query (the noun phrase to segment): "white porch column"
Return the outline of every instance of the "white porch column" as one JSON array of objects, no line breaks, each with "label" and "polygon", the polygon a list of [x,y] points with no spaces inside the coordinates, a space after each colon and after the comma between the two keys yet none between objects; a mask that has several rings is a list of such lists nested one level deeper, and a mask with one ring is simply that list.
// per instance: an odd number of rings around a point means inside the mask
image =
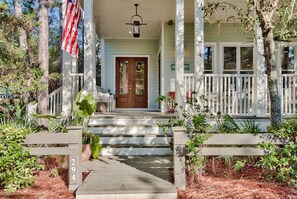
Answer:
[{"label": "white porch column", "polygon": [[267,101],[265,100],[265,96],[267,96],[267,86],[265,74],[265,67],[266,69],[265,63],[265,59],[263,55],[264,53],[264,45],[262,36],[262,32],[261,28],[257,25],[255,26],[256,32],[256,56],[257,62],[256,83],[256,92],[255,103],[256,115],[257,117],[261,117],[265,116],[267,111],[266,110]]},{"label": "white porch column", "polygon": [[93,0],[84,0],[84,88],[86,91],[94,94],[96,87],[96,49],[96,35],[95,24],[93,18]]},{"label": "white porch column", "polygon": [[176,14],[175,35],[175,65],[176,75],[175,80],[176,78],[175,95],[175,100],[179,105],[183,105],[184,91],[184,79],[184,50],[184,0],[176,0]]},{"label": "white porch column", "polygon": [[195,17],[195,25],[194,52],[195,52],[194,56],[194,60],[195,66],[194,65],[195,81],[195,90],[197,93],[196,97],[199,99],[199,98],[203,93],[203,87],[204,61],[204,13],[203,8],[204,4],[204,0],[195,0],[195,11],[194,9]]},{"label": "white porch column", "polygon": [[[71,73],[72,73],[74,69],[75,71],[77,66],[76,62],[76,58],[72,57],[68,52],[64,51],[62,51],[62,114],[65,116],[69,116],[71,115],[72,103],[73,100],[72,95],[72,87],[73,81],[72,83]],[[62,0],[62,20],[64,23],[65,14],[66,10],[67,0]]]}]

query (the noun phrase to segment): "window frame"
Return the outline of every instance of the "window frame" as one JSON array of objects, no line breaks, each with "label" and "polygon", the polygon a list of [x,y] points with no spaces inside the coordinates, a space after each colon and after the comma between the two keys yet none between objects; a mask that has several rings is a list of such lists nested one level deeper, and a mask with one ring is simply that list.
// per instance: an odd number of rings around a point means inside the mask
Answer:
[{"label": "window frame", "polygon": [[[279,61],[280,59],[279,64],[279,68],[280,74],[296,74],[297,66],[297,42],[282,42],[279,46]],[[284,63],[282,63],[284,56],[283,51],[284,47],[292,47],[296,48],[293,50],[295,51],[294,54],[294,68],[291,70],[283,70],[282,65]]]},{"label": "window frame", "polygon": [[[204,49],[205,51],[205,47],[211,47],[212,49],[212,69],[210,70],[206,70],[204,65],[204,73],[206,73],[210,74],[214,73],[215,69],[216,59],[216,51],[217,53],[216,46],[216,42],[204,42]],[[203,55],[203,62],[204,60],[204,56],[206,55]]]},{"label": "window frame", "polygon": [[[251,43],[233,42],[221,42],[220,45],[220,63],[221,63],[219,67],[220,67],[220,72],[223,73],[231,73],[241,74],[241,72],[246,73],[253,73],[255,72],[256,60],[255,48],[255,44]],[[236,69],[234,70],[227,69],[226,71],[224,68],[224,48],[227,47],[235,47],[236,49]],[[252,60],[253,66],[254,67],[250,70],[241,70],[241,47],[252,47],[253,57],[253,62]]]}]

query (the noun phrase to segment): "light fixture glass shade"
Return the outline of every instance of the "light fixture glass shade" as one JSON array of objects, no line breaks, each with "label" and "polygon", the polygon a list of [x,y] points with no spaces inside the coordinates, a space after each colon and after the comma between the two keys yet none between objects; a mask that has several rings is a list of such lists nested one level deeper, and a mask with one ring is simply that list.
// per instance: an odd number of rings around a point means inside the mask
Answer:
[{"label": "light fixture glass shade", "polygon": [[133,24],[133,37],[140,37],[140,22],[138,21],[134,21]]}]

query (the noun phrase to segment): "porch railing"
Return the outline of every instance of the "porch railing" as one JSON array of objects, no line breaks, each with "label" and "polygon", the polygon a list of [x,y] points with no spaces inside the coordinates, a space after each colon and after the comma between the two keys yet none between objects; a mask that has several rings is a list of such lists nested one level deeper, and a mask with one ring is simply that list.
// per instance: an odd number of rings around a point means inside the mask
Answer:
[{"label": "porch railing", "polygon": [[[196,96],[204,95],[206,98],[205,105],[209,107],[212,112],[217,112],[226,113],[232,115],[236,115],[247,116],[256,115],[256,104],[257,100],[256,95],[257,91],[256,82],[256,76],[253,74],[204,74],[203,89],[202,93],[197,93]],[[297,104],[297,79],[295,74],[282,74],[279,83],[279,87],[281,98],[281,105],[282,113],[288,116],[296,114]],[[191,97],[194,90],[194,74],[184,74],[184,80],[185,96]],[[266,111],[268,115],[270,111],[269,95],[268,90],[265,96]]]},{"label": "porch railing", "polygon": [[[62,110],[62,87],[60,87],[57,89],[49,94],[49,114],[57,116],[61,114]],[[84,79],[83,73],[73,73],[74,74],[71,74],[72,89],[71,87],[72,98],[71,102],[68,103],[72,103],[74,101],[77,94],[83,87]]]},{"label": "porch railing", "polygon": [[71,74],[72,82],[72,97],[73,97],[72,101],[74,101],[78,92],[83,88],[84,84],[84,74],[82,73],[73,73]]},{"label": "porch railing", "polygon": [[49,114],[54,115],[56,116],[60,114],[62,110],[62,87],[60,87],[54,91],[53,92],[49,94]]}]

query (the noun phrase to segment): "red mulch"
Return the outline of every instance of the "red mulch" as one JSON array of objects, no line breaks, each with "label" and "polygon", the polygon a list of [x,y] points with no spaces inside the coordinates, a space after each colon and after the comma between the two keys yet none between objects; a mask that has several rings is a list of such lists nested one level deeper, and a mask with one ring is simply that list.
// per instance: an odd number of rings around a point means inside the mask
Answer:
[{"label": "red mulch", "polygon": [[0,198],[6,199],[10,198],[25,199],[35,199],[62,198],[73,199],[75,198],[73,194],[69,191],[67,186],[60,176],[57,176],[53,177],[50,171],[41,171],[37,173],[36,178],[36,182],[34,186],[30,188],[22,189],[10,195],[6,195],[3,191],[4,190],[0,190]]},{"label": "red mulch", "polygon": [[213,168],[209,162],[206,167],[206,171],[204,175],[198,174],[190,174],[187,180],[188,184],[187,188],[183,191],[179,191],[179,198],[182,199],[200,199],[198,198],[207,199],[211,198],[220,199],[263,199],[297,199],[297,187],[293,187],[283,186],[281,184],[274,182],[269,182],[266,180],[266,176],[261,169],[257,168],[251,164],[249,165],[247,164],[242,171],[235,172],[229,167],[225,166],[222,162],[216,161],[215,164],[214,171]]},{"label": "red mulch", "polygon": [[[5,194],[3,189],[0,189],[0,199],[46,199],[50,198],[57,199],[75,199],[73,192],[69,191],[68,186],[68,173],[67,164],[68,160],[67,157],[57,156],[50,156],[39,162],[45,166],[45,171],[38,171],[35,176],[36,178],[36,182],[34,186],[26,189],[21,189],[14,193],[10,195]],[[54,176],[50,170],[55,169],[59,171],[59,176]],[[82,173],[83,182],[89,173],[88,171]]]},{"label": "red mulch", "polygon": [[[207,199],[211,198],[218,199],[292,199],[297,199],[297,187],[287,187],[275,182],[269,182],[266,180],[266,176],[260,169],[248,164],[246,166],[242,171],[235,172],[229,167],[225,166],[222,162],[216,161],[215,164],[214,170],[209,162],[206,167],[206,171],[204,175],[198,174],[190,174],[188,178],[188,185],[187,189],[183,191],[179,191],[179,199]],[[75,198],[73,193],[68,190],[67,183],[68,176],[67,169],[61,169],[58,176],[53,176],[50,171],[41,171],[36,174],[36,184],[30,188],[19,190],[11,195],[5,195],[4,191],[0,189],[0,199],[7,199],[11,198],[18,199],[29,199],[68,198],[72,199]],[[53,168],[52,165],[58,160],[45,161],[45,165],[49,168]],[[88,174],[88,172],[83,172],[83,180]]]}]

